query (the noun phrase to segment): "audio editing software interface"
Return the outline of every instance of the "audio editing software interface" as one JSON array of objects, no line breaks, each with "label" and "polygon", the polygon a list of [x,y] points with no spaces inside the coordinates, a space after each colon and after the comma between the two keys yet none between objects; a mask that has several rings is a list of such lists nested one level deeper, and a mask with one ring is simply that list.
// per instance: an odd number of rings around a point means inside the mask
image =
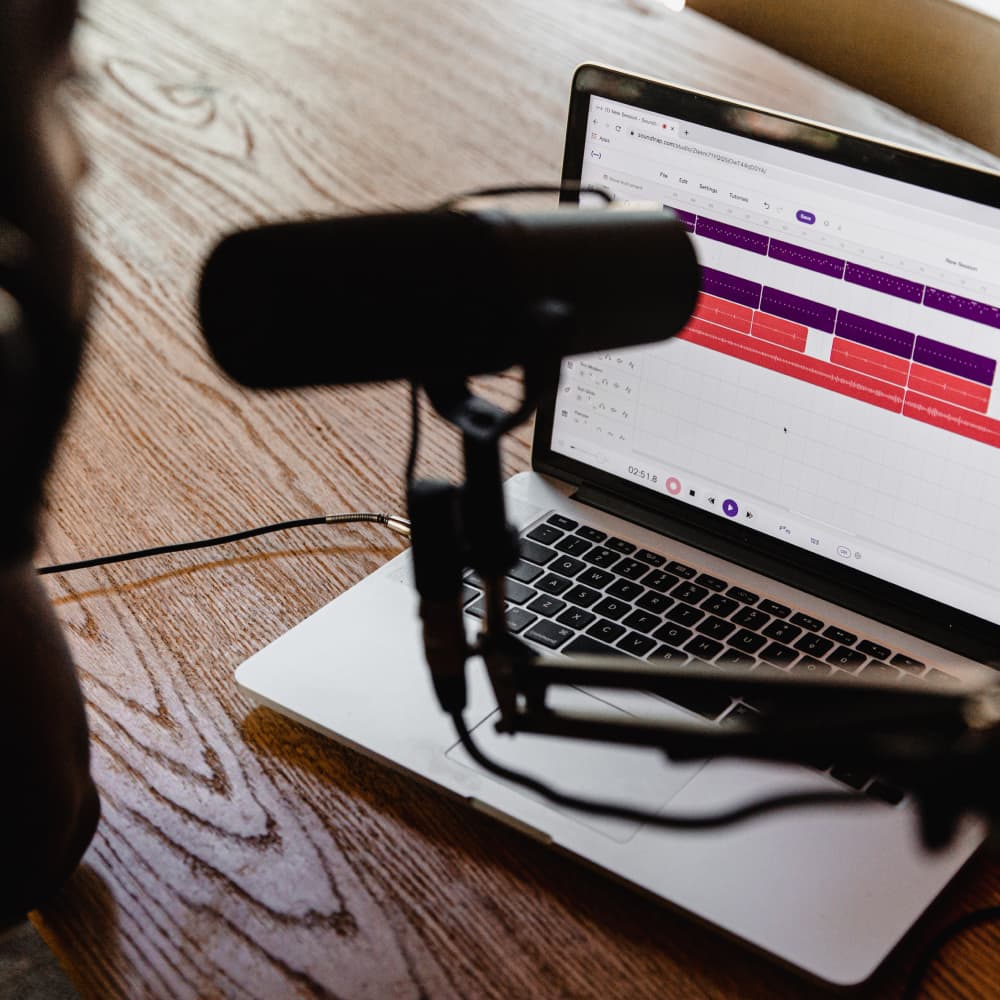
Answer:
[{"label": "audio editing software interface", "polygon": [[592,97],[582,180],[608,189],[616,199],[673,209],[694,241],[703,272],[701,294],[693,317],[679,336],[658,345],[568,359],[563,364],[552,437],[553,450],[658,492],[999,623],[995,591],[1000,582],[1000,387],[996,387],[1000,340],[1000,211],[706,127]]}]

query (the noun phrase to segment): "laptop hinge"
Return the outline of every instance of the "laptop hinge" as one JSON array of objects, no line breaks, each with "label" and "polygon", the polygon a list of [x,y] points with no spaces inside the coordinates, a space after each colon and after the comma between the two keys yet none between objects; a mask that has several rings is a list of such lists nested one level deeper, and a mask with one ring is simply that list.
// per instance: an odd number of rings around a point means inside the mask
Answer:
[{"label": "laptop hinge", "polygon": [[753,570],[789,582],[786,563],[775,561],[772,570],[762,568],[762,561],[748,552],[748,546],[755,541],[748,533],[746,538],[735,541],[684,520],[682,516],[666,516],[660,512],[626,500],[611,493],[584,483],[570,497],[576,501],[622,518],[653,531]]}]

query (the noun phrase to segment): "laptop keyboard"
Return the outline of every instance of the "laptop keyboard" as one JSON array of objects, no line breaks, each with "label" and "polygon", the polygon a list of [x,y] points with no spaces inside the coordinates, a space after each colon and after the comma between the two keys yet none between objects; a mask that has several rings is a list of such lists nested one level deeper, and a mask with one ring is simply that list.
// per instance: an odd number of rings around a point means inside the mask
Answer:
[{"label": "laptop keyboard", "polygon": [[[521,534],[521,558],[507,578],[507,619],[509,630],[545,650],[563,653],[627,655],[646,660],[682,664],[694,659],[757,673],[785,673],[818,676],[838,675],[862,683],[869,678],[919,684],[923,679],[952,680],[951,676],[894,649],[676,560],[554,512]],[[704,718],[724,725],[736,723],[757,710],[754,697],[711,692],[672,701]],[[817,760],[811,764],[844,784],[894,806],[902,800],[904,793],[876,776],[841,767],[832,761]],[[484,616],[481,581],[470,571],[464,591],[465,612],[477,617]]]}]

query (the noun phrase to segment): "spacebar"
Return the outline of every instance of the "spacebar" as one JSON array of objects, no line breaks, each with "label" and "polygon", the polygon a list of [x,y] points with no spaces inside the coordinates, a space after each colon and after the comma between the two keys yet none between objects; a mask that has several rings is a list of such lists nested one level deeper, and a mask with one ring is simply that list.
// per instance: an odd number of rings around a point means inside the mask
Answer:
[{"label": "spacebar", "polygon": [[593,638],[587,635],[580,635],[564,647],[560,652],[568,654],[593,654],[606,655],[627,656],[627,654]]},{"label": "spacebar", "polygon": [[[663,695],[666,699],[707,719],[715,719],[728,708],[731,702],[730,696],[722,692],[710,691],[699,691],[697,692],[680,692]],[[575,653],[626,656],[623,652],[586,635],[581,635],[565,646],[560,652],[571,654]]]}]

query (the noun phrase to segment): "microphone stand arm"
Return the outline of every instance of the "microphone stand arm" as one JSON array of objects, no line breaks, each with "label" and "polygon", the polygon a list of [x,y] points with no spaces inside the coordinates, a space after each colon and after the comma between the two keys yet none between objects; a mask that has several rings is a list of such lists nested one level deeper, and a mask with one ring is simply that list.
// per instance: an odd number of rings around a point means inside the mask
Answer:
[{"label": "microphone stand arm", "polygon": [[[1000,682],[971,679],[944,686],[822,677],[755,674],[694,661],[680,667],[611,656],[553,658],[532,654],[490,674],[492,679],[509,677],[511,689],[502,700],[514,708],[502,713],[496,729],[511,734],[522,732],[659,748],[675,761],[724,756],[806,764],[817,759],[876,774],[912,793],[919,807],[924,842],[932,847],[948,843],[962,814],[975,813],[995,823],[1000,820]],[[652,698],[649,718],[627,718],[616,712],[569,712],[546,705],[547,692],[561,684],[596,690],[639,690],[681,701],[710,692],[741,693],[761,709],[725,725],[663,717]]]},{"label": "microphone stand arm", "polygon": [[[408,489],[415,577],[423,623],[425,652],[441,707],[458,720],[466,706],[465,670],[468,659],[479,655],[485,666],[499,706],[498,732],[531,733],[659,748],[674,760],[729,756],[801,763],[820,758],[878,773],[913,794],[919,804],[923,839],[929,847],[948,843],[961,816],[971,812],[1000,821],[1000,683],[969,679],[947,686],[760,674],[693,661],[683,666],[615,656],[542,657],[508,630],[504,579],[519,557],[517,533],[506,521],[500,452],[500,438],[532,414],[542,390],[554,381],[558,358],[547,356],[524,364],[524,395],[517,410],[510,413],[471,393],[463,378],[425,382],[424,387],[435,410],[462,432],[466,482],[414,481]],[[596,689],[642,690],[669,699],[714,692],[752,694],[759,709],[726,726],[683,720],[652,711],[647,719],[604,713],[567,712],[549,705],[548,692],[561,684]],[[483,627],[475,643],[468,640],[463,613],[463,574],[469,566],[480,576],[483,588]],[[539,331],[537,343],[558,344],[571,325],[571,315],[557,303],[546,302],[529,312]]]},{"label": "microphone stand arm", "polygon": [[[543,300],[528,307],[525,319],[537,331],[536,344],[551,346],[552,353],[541,352],[523,365],[523,396],[518,408],[511,413],[470,392],[465,378],[447,378],[425,381],[423,386],[435,410],[462,433],[465,481],[461,486],[434,480],[417,480],[407,485],[415,582],[420,601],[425,651],[440,706],[453,715],[464,710],[466,701],[465,663],[473,655],[483,657],[503,715],[512,716],[518,708],[513,668],[535,655],[533,651],[509,632],[506,620],[505,576],[519,559],[519,537],[506,518],[500,445],[502,436],[532,415],[545,388],[557,378],[561,344],[568,343],[573,326],[572,312],[558,300]],[[483,581],[484,625],[476,645],[469,644],[465,631],[462,598],[465,568],[471,567]]]}]

